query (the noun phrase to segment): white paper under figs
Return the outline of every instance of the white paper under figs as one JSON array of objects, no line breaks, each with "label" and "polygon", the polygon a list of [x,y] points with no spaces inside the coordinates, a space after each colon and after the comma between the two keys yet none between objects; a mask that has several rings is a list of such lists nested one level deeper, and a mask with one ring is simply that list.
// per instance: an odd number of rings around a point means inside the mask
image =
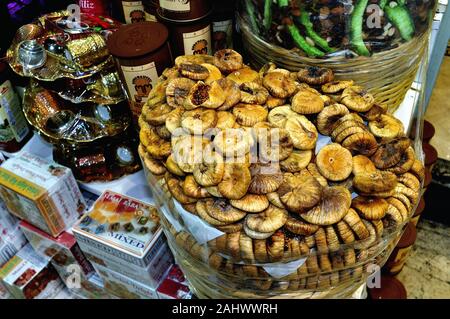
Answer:
[{"label": "white paper under figs", "polygon": [[297,271],[297,269],[303,265],[307,258],[306,257],[297,260],[286,263],[261,264],[260,266],[262,266],[266,272],[274,278],[281,278],[286,276]]},{"label": "white paper under figs", "polygon": [[178,211],[184,222],[186,227],[189,231],[195,238],[199,244],[205,244],[209,241],[221,236],[225,234],[224,232],[220,231],[214,227],[211,226],[200,218],[192,214],[187,211],[176,201],[174,201],[176,210]]},{"label": "white paper under figs", "polygon": [[318,139],[316,143],[315,154],[317,155],[320,150],[325,146],[332,143],[331,137],[318,134]]},{"label": "white paper under figs", "polygon": [[174,228],[175,228],[176,232],[179,232],[183,230],[183,226],[174,218],[172,216],[166,204],[165,204],[160,207],[160,211],[164,214],[165,217]]}]

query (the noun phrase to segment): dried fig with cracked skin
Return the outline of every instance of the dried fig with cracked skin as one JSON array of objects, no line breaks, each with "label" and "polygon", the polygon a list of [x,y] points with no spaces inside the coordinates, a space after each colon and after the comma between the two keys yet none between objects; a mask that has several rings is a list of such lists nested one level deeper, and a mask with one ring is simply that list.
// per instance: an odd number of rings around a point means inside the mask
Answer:
[{"label": "dried fig with cracked skin", "polygon": [[266,164],[262,163],[254,163],[250,165],[251,181],[249,186],[248,191],[253,194],[265,194],[276,191],[283,181],[283,176],[278,165],[274,163],[270,163]]},{"label": "dried fig with cracked skin", "polygon": [[284,128],[287,120],[290,118],[293,118],[298,116],[300,116],[296,113],[287,105],[288,106],[282,106],[275,108],[269,112],[268,117],[268,122],[272,124],[279,128]]},{"label": "dried fig with cracked skin", "polygon": [[184,181],[182,184],[183,192],[187,195],[194,198],[205,198],[210,197],[210,194],[203,188],[197,183],[193,175],[189,175],[187,176],[186,176]]},{"label": "dried fig with cracked skin", "polygon": [[266,233],[275,231],[282,227],[285,223],[287,219],[288,215],[287,211],[283,209],[278,208],[272,205],[270,205],[267,209],[260,213],[256,214],[250,214],[246,216],[245,222],[248,228],[255,231],[260,232]]},{"label": "dried fig with cracked skin", "polygon": [[319,171],[323,176],[329,180],[334,181],[340,181],[344,180],[350,176],[352,172],[352,165],[353,165],[351,153],[349,151],[338,144],[334,143],[325,146],[321,149],[317,155],[316,160],[316,164]]},{"label": "dried fig with cracked skin", "polygon": [[171,147],[171,143],[159,137],[156,132],[154,128],[142,128],[141,130],[140,137],[142,142],[146,148],[147,153],[153,158],[162,160],[166,158],[170,155],[172,150]]},{"label": "dried fig with cracked skin", "polygon": [[309,67],[301,68],[297,73],[297,77],[300,82],[308,83],[306,84],[311,85],[318,86],[334,81],[334,75],[331,69],[325,68],[321,68],[314,66],[307,66]]},{"label": "dried fig with cracked skin", "polygon": [[383,234],[384,229],[383,222],[380,220],[372,220],[371,222],[375,229],[377,237],[380,238]]},{"label": "dried fig with cracked skin", "polygon": [[303,151],[299,150],[293,150],[291,154],[285,159],[280,161],[280,166],[282,170],[288,172],[293,173],[298,172],[307,167],[311,161],[313,153],[312,150],[307,150]]},{"label": "dried fig with cracked skin", "polygon": [[181,127],[186,128],[192,134],[200,135],[205,133],[205,131],[216,126],[217,120],[217,113],[213,110],[201,108],[196,109],[187,111],[182,114],[181,119]]},{"label": "dried fig with cracked skin", "polygon": [[385,218],[383,220],[383,224],[385,228],[394,227],[399,227],[403,222],[403,218],[399,210],[394,206],[390,204],[389,205],[388,210],[387,210]]},{"label": "dried fig with cracked skin", "polygon": [[357,175],[364,172],[373,172],[377,170],[377,169],[372,161],[367,157],[363,155],[357,155],[352,158],[353,163],[353,169],[352,171],[354,175]]},{"label": "dried fig with cracked skin", "polygon": [[351,86],[343,90],[341,97],[341,103],[347,106],[351,110],[358,112],[364,112],[368,111],[372,107],[374,103],[374,99],[373,95],[367,92],[363,87],[359,86]]},{"label": "dried fig with cracked skin", "polygon": [[354,209],[350,208],[344,216],[343,218],[343,222],[345,222],[353,231],[359,239],[364,239],[370,236],[369,232],[366,227],[357,213]]},{"label": "dried fig with cracked skin", "polygon": [[386,169],[394,166],[399,163],[403,154],[410,145],[410,140],[405,137],[398,138],[382,142],[379,146],[375,153],[371,157],[371,159],[374,163],[377,168],[382,169]]},{"label": "dried fig with cracked skin", "polygon": [[368,122],[368,126],[372,134],[377,137],[382,138],[392,139],[397,137],[404,133],[404,127],[402,122],[393,116],[389,114],[383,114],[379,116],[374,120]]},{"label": "dried fig with cracked skin", "polygon": [[392,195],[392,198],[398,199],[407,209],[409,211],[411,211],[412,207],[412,203],[406,195],[400,193],[396,193]]},{"label": "dried fig with cracked skin", "polygon": [[[254,263],[255,259],[253,247],[253,243],[252,238],[251,238],[244,233],[246,232],[241,232],[239,241],[241,257],[244,262],[249,263]],[[245,269],[244,267],[244,272],[247,271],[247,273],[246,273],[248,277],[257,277],[257,270],[256,268],[252,269]]]},{"label": "dried fig with cracked skin", "polygon": [[262,78],[270,72],[275,70],[277,67],[273,62],[269,62],[265,64],[260,68],[259,72],[260,77]]},{"label": "dried fig with cracked skin", "polygon": [[223,49],[218,51],[214,54],[214,58],[213,63],[221,72],[227,74],[233,72],[242,68],[243,66],[243,59],[241,55],[237,52],[231,49]]},{"label": "dried fig with cracked skin", "polygon": [[219,192],[217,184],[216,186],[212,186],[206,187],[205,188],[208,192],[208,193],[214,197],[221,198],[224,196]]},{"label": "dried fig with cracked skin", "polygon": [[409,211],[405,205],[399,200],[395,198],[391,197],[386,199],[387,203],[394,206],[400,213],[402,217],[402,220],[405,221],[408,219],[409,215]]},{"label": "dried fig with cracked skin", "polygon": [[227,200],[223,199],[216,199],[211,201],[205,201],[205,208],[207,213],[212,217],[220,221],[228,223],[234,223],[242,219],[247,215],[246,212],[240,210],[232,206]]},{"label": "dried fig with cracked skin", "polygon": [[172,153],[166,160],[166,161],[165,165],[168,171],[173,174],[181,177],[185,176],[185,172],[180,168],[174,159],[174,157]]},{"label": "dried fig with cracked skin", "polygon": [[244,221],[243,227],[245,234],[251,238],[258,240],[264,240],[272,236],[274,232],[269,232],[265,233],[254,231],[248,228],[248,227]]},{"label": "dried fig with cracked skin", "polygon": [[201,81],[199,81],[191,88],[183,106],[188,110],[191,110],[199,107],[203,107],[212,109],[216,109],[220,107],[224,103],[226,98],[224,92],[221,87],[216,81],[208,85]]},{"label": "dried fig with cracked skin", "polygon": [[323,188],[322,195],[318,205],[311,209],[305,213],[301,214],[301,217],[308,222],[317,225],[331,225],[336,223],[342,219],[349,210],[351,203],[351,194],[346,188],[339,186],[335,186],[333,187],[327,187]]},{"label": "dried fig with cracked skin", "polygon": [[[338,140],[337,139],[339,135],[340,137],[341,142],[345,139],[341,133],[351,128],[359,128],[364,130],[364,132],[368,131],[364,123],[357,120],[349,119],[346,115],[336,122],[334,126],[335,127],[331,133],[330,137],[334,140]],[[347,115],[349,115],[355,114],[356,113],[351,113]],[[350,136],[346,133],[346,137]],[[347,118],[346,121],[342,119]]]},{"label": "dried fig with cracked skin", "polygon": [[175,130],[181,127],[181,121],[182,115],[185,111],[183,107],[178,107],[170,112],[167,116],[166,118],[165,125],[169,132],[173,134]]},{"label": "dried fig with cracked skin", "polygon": [[367,121],[375,121],[379,116],[387,113],[387,107],[380,104],[376,104],[376,102],[369,110],[369,111],[361,113],[359,114]]},{"label": "dried fig with cracked skin", "polygon": [[165,103],[161,103],[150,109],[150,107],[147,112],[143,112],[146,122],[152,125],[156,126],[164,124],[168,115],[173,109],[172,107]]},{"label": "dried fig with cracked skin", "polygon": [[394,191],[396,192],[394,193],[399,193],[404,195],[407,196],[410,201],[414,204],[418,201],[419,197],[419,191],[414,190],[410,188],[399,182],[395,187]]},{"label": "dried fig with cracked skin", "polygon": [[281,106],[286,104],[286,99],[276,98],[270,95],[269,96],[264,106],[265,107],[270,110],[271,109]]},{"label": "dried fig with cracked skin", "polygon": [[240,85],[244,83],[252,82],[256,82],[258,83],[260,82],[259,75],[257,72],[248,67],[244,67],[231,73],[227,76],[227,79],[231,80]]},{"label": "dried fig with cracked skin", "polygon": [[250,213],[256,213],[261,212],[266,209],[269,205],[269,201],[265,195],[248,194],[246,195],[240,199],[234,200],[230,200],[230,204],[234,207],[243,211]]},{"label": "dried fig with cracked skin", "polygon": [[297,88],[294,80],[291,79],[289,75],[284,74],[283,72],[274,70],[275,71],[270,72],[264,76],[262,82],[264,86],[270,93],[273,97],[284,99],[292,96],[297,90]]},{"label": "dried fig with cracked skin", "polygon": [[334,93],[338,93],[351,86],[353,86],[354,82],[352,80],[348,80],[346,81],[334,81],[326,83],[321,86],[322,91],[325,93],[334,94]]},{"label": "dried fig with cracked skin", "polygon": [[182,186],[182,181],[174,176],[167,172],[165,175],[165,180],[170,193],[176,200],[182,204],[187,204],[194,203],[198,200],[197,199],[189,196],[184,193]]},{"label": "dried fig with cracked skin", "polygon": [[[206,208],[206,203],[208,202],[212,202],[215,200],[211,199],[201,199],[203,200],[198,200],[196,204],[196,209],[199,217],[211,225],[216,226],[224,226],[231,223],[224,222],[214,218],[208,214],[208,212]],[[228,240],[228,235],[227,238]]]},{"label": "dried fig with cracked skin", "polygon": [[249,104],[253,104],[262,105],[266,103],[269,96],[269,93],[264,87],[257,83],[253,82],[247,82],[240,85],[241,97],[240,101],[243,103]]},{"label": "dried fig with cracked skin", "polygon": [[175,60],[175,65],[178,69],[182,63],[191,63],[198,64],[207,63],[212,64],[214,59],[211,55],[198,54],[196,55],[186,55],[178,56]]},{"label": "dried fig with cracked skin", "polygon": [[344,140],[353,135],[360,133],[366,133],[367,131],[368,130],[364,127],[357,125],[356,126],[350,127],[342,131],[335,137],[334,141],[337,143],[343,143]]},{"label": "dried fig with cracked skin", "polygon": [[355,153],[370,156],[376,152],[378,147],[377,141],[371,133],[367,132],[360,132],[349,136],[342,142],[342,146],[346,148]]},{"label": "dried fig with cracked skin", "polygon": [[222,78],[222,79],[217,80],[217,84],[221,87],[224,93],[225,99],[224,103],[216,110],[222,111],[225,111],[231,108],[235,105],[240,102],[241,98],[241,92],[238,84],[230,79],[226,78]]},{"label": "dried fig with cracked skin", "polygon": [[318,137],[318,133],[316,128],[313,123],[308,120],[305,116],[299,115],[294,118],[290,118],[285,122],[285,128],[289,133],[293,142],[295,148],[302,150],[307,150],[315,148]]},{"label": "dried fig with cracked skin", "polygon": [[290,216],[289,216],[284,226],[287,229],[294,234],[307,236],[312,235],[318,230],[320,226],[308,223],[297,218]]},{"label": "dried fig with cracked skin", "polygon": [[222,78],[222,75],[219,69],[215,66],[211,64],[207,63],[202,63],[201,66],[205,67],[209,72],[209,73],[208,77],[203,81],[207,84],[211,84],[213,82],[218,80]]},{"label": "dried fig with cracked skin", "polygon": [[362,221],[369,233],[368,237],[354,244],[355,248],[360,250],[369,248],[372,245],[376,242],[377,237],[377,233],[372,223],[366,220],[362,220]]},{"label": "dried fig with cracked skin", "polygon": [[396,175],[390,172],[382,171],[378,170],[373,172],[362,172],[356,175],[353,180],[353,185],[357,190],[367,194],[383,192],[387,192],[392,190],[396,187],[397,183],[397,179]]},{"label": "dried fig with cracked skin", "polygon": [[285,207],[280,198],[277,192],[270,192],[272,193],[267,193],[266,196],[270,203],[275,206],[279,208],[280,208],[284,209]]},{"label": "dried fig with cracked skin", "polygon": [[187,63],[181,63],[179,66],[179,73],[183,76],[190,79],[195,80],[205,80],[209,75],[209,70],[205,67],[200,64],[198,64],[186,62]]},{"label": "dried fig with cracked skin", "polygon": [[411,189],[418,192],[421,190],[421,183],[418,178],[414,175],[408,172],[398,176],[398,181],[406,186]]},{"label": "dried fig with cracked skin", "polygon": [[195,84],[195,81],[185,78],[177,78],[169,81],[165,92],[166,94],[167,104],[175,108],[180,107],[184,107],[185,102],[192,88]]},{"label": "dried fig with cracked skin", "polygon": [[283,258],[284,246],[285,237],[283,232],[281,231],[276,231],[267,241],[267,251],[269,258],[271,262],[275,262],[279,261]]},{"label": "dried fig with cracked skin", "polygon": [[171,139],[171,134],[168,130],[165,125],[155,126],[155,130],[158,136],[168,141],[172,140]]},{"label": "dried fig with cracked skin", "polygon": [[181,170],[187,173],[192,173],[194,170],[194,165],[202,162],[203,155],[203,151],[210,142],[206,139],[200,136],[187,135],[183,135],[179,136],[172,136],[172,152],[173,158],[176,163]]},{"label": "dried fig with cracked skin", "polygon": [[218,185],[222,180],[225,170],[225,165],[222,156],[217,153],[212,153],[212,155],[203,157],[202,163],[194,165],[193,176],[196,182],[202,186],[206,187]]},{"label": "dried fig with cracked skin", "polygon": [[325,229],[327,245],[330,252],[334,252],[339,251],[340,247],[340,244],[339,239],[337,234],[332,226],[326,226]]},{"label": "dried fig with cracked skin", "polygon": [[223,111],[219,111],[216,115],[217,115],[217,120],[216,127],[220,129],[228,129],[233,128],[235,123],[236,123],[236,117],[231,113]]},{"label": "dried fig with cracked skin", "polygon": [[333,104],[326,107],[318,114],[317,119],[317,128],[319,132],[323,135],[330,135],[334,128],[334,124],[342,117],[349,113],[347,107],[341,104]]},{"label": "dried fig with cracked skin", "polygon": [[273,125],[267,122],[258,122],[254,127],[255,140],[256,140],[259,146],[259,160],[266,162],[276,162],[284,160],[290,156],[294,148],[292,140],[287,130],[274,127]]},{"label": "dried fig with cracked skin", "polygon": [[139,143],[138,152],[139,156],[141,157],[145,166],[152,174],[157,175],[161,175],[165,173],[166,172],[166,168],[159,161],[152,158],[146,152],[143,145]]},{"label": "dried fig with cracked skin", "polygon": [[397,175],[403,174],[409,171],[413,165],[415,160],[415,154],[414,150],[410,145],[402,155],[400,161],[394,166],[386,169],[386,171],[389,171],[394,173]]},{"label": "dried fig with cracked skin", "polygon": [[244,225],[242,221],[238,221],[238,222],[222,226],[216,226],[217,229],[223,232],[228,233],[233,233],[241,231],[243,229],[243,225]]},{"label": "dried fig with cracked skin", "polygon": [[236,122],[241,125],[248,127],[252,127],[257,123],[266,121],[268,115],[268,111],[260,105],[256,105],[250,104],[240,103],[233,107],[233,113],[236,117]]},{"label": "dried fig with cracked skin", "polygon": [[345,244],[349,244],[354,242],[356,240],[352,230],[348,224],[344,221],[341,221],[336,224],[336,226],[337,232],[339,236]]},{"label": "dried fig with cracked skin", "polygon": [[308,172],[318,181],[320,185],[324,187],[328,186],[328,183],[326,178],[322,175],[321,174],[317,167],[318,166],[314,163],[309,163],[307,167]]},{"label": "dried fig with cracked skin", "polygon": [[314,206],[318,203],[321,197],[322,187],[316,179],[309,174],[299,174],[295,175],[290,173],[285,173],[283,177],[283,182],[278,189],[277,192],[282,202],[290,211],[297,212],[301,212]]},{"label": "dried fig with cracked skin", "polygon": [[251,177],[249,168],[245,164],[229,163],[225,163],[225,169],[222,181],[218,185],[219,192],[225,197],[229,199],[240,199],[245,196],[249,187],[251,181]]},{"label": "dried fig with cracked skin", "polygon": [[388,202],[381,198],[372,198],[368,197],[358,196],[352,200],[352,207],[361,215],[368,220],[377,220],[381,219],[385,216],[388,206]]},{"label": "dried fig with cracked skin", "polygon": [[215,137],[213,142],[218,151],[228,158],[234,158],[238,157],[238,159],[243,156],[250,151],[254,143],[253,137],[247,130],[243,129],[227,129],[219,132]]},{"label": "dried fig with cracked skin", "polygon": [[409,171],[411,173],[418,178],[420,182],[423,182],[425,178],[425,168],[423,164],[420,160],[416,159],[415,160],[412,166]]},{"label": "dried fig with cracked skin", "polygon": [[324,102],[320,95],[313,93],[308,90],[299,90],[292,99],[291,105],[291,109],[297,113],[306,115],[311,114],[315,114],[321,112],[324,108]]},{"label": "dried fig with cracked skin", "polygon": [[182,204],[183,209],[184,209],[190,213],[194,215],[198,216],[198,214],[196,208],[196,203],[191,203],[193,204]]}]

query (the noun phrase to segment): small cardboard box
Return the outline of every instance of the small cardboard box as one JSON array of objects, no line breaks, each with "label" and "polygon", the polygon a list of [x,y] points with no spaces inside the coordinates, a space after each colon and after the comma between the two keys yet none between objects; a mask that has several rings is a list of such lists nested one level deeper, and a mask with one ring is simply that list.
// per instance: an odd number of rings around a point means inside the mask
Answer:
[{"label": "small cardboard box", "polygon": [[[62,274],[70,273],[77,270],[73,267],[75,266],[79,267],[80,273],[88,277],[95,271],[91,264],[84,255],[77,243],[74,235],[69,232],[63,232],[56,237],[53,237],[47,234],[30,224],[24,221],[20,221],[20,226],[25,236],[35,251],[50,258],[52,263],[57,270],[65,271]],[[72,265],[71,269],[67,268]]]},{"label": "small cardboard box", "polygon": [[27,242],[27,241],[22,232],[19,228],[19,221],[7,211],[6,206],[0,198],[0,267],[12,258]]},{"label": "small cardboard box", "polygon": [[163,281],[158,288],[157,292],[159,299],[192,299],[193,295],[188,286],[173,280],[167,278],[163,280]]},{"label": "small cardboard box", "polygon": [[119,298],[124,299],[159,299],[155,288],[145,285],[141,283],[103,266],[97,265],[95,264],[94,266],[101,277],[103,281],[105,289],[111,294]]},{"label": "small cardboard box", "polygon": [[120,273],[152,287],[157,287],[160,281],[158,266],[155,262],[155,257],[163,247],[167,251],[167,245],[159,223],[159,218],[156,208],[138,200],[110,191],[105,191],[96,202],[91,210],[72,229],[78,243],[88,259],[94,263]]},{"label": "small cardboard box", "polygon": [[23,299],[52,299],[64,286],[57,273],[53,268],[48,259],[43,258],[39,253],[38,255],[28,243],[8,262],[0,269],[0,278],[5,286],[14,298]]},{"label": "small cardboard box", "polygon": [[0,195],[11,213],[37,227],[47,233],[56,236],[73,225],[86,208],[86,204],[75,179],[70,169],[27,152],[23,152],[19,155],[9,159],[0,166]]}]

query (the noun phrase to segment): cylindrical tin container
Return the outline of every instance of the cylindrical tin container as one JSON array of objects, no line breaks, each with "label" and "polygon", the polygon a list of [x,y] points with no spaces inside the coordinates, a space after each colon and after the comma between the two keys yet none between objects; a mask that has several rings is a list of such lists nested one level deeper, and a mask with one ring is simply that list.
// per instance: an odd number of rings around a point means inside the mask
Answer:
[{"label": "cylindrical tin container", "polygon": [[148,21],[156,21],[155,17],[151,15],[146,13],[145,7],[144,5],[144,1],[122,0],[121,3],[123,10],[124,20],[127,24],[143,22]]},{"label": "cylindrical tin container", "polygon": [[160,15],[165,18],[178,21],[183,20],[188,20],[190,21],[202,18],[209,14],[211,10],[211,5],[210,0],[159,0]]},{"label": "cylindrical tin container", "polygon": [[211,39],[211,28],[209,14],[200,19],[189,21],[178,21],[161,16],[161,8],[159,8],[157,12],[157,19],[166,25],[170,33],[170,44],[174,57],[182,55],[212,54]]},{"label": "cylindrical tin container", "polygon": [[407,299],[407,293],[405,288],[403,284],[399,280],[394,277],[386,276],[381,276],[380,283],[380,287],[376,288],[368,289],[368,297],[373,300],[378,299]]},{"label": "cylindrical tin container", "polygon": [[168,31],[166,27],[160,23],[156,22],[142,22],[123,26],[110,36],[107,43],[109,51],[116,59],[118,66],[119,73],[127,91],[130,105],[135,121],[137,121],[144,103],[145,103],[152,88],[157,82],[159,77],[165,69],[171,65],[172,58],[169,46],[167,41],[168,37]]},{"label": "cylindrical tin container", "polygon": [[406,261],[410,251],[413,246],[415,242],[417,237],[417,233],[416,228],[414,224],[410,222],[406,227],[399,241],[390,256],[384,267],[385,272],[390,275],[396,275],[400,273]]},{"label": "cylindrical tin container", "polygon": [[159,1],[157,0],[146,0],[148,1],[144,1],[144,8],[146,15],[146,20],[149,21],[157,21],[156,14],[157,10],[159,7]]},{"label": "cylindrical tin container", "polygon": [[212,30],[212,48],[214,52],[227,48],[233,48],[233,25],[235,4],[234,0],[230,1],[214,0],[213,5],[212,24],[211,22]]},{"label": "cylindrical tin container", "polygon": [[424,211],[425,207],[425,202],[423,196],[420,200],[415,212],[410,221],[410,222],[414,224],[414,226],[417,226],[419,220],[423,211]]}]

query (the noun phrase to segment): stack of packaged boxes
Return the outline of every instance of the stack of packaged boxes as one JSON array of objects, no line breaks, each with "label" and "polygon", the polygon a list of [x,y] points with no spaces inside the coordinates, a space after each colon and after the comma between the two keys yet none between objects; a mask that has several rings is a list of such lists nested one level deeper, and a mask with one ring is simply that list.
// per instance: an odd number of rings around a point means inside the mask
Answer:
[{"label": "stack of packaged boxes", "polygon": [[158,213],[156,208],[138,200],[110,191],[105,191],[96,202],[90,212],[83,217],[72,229],[79,245],[102,279],[106,290],[119,298],[142,299],[153,299],[158,298],[156,291],[160,283],[173,263],[173,258],[168,247],[160,226]]},{"label": "stack of packaged boxes", "polygon": [[[0,298],[21,298],[34,299],[38,298],[129,299],[164,299],[171,298],[180,299],[193,298],[182,273],[173,263],[173,258],[163,234],[156,208],[138,200],[107,190],[99,197],[89,193],[84,197],[70,169],[24,151],[19,155],[4,162],[0,167],[0,260]],[[87,213],[88,202],[91,207]]]},{"label": "stack of packaged boxes", "polygon": [[[27,152],[24,152],[6,161],[0,166],[0,196],[4,202],[0,220],[2,232],[6,234],[2,239],[2,260],[0,272],[0,279],[5,289],[11,297],[31,299],[44,298],[53,298],[65,287],[55,266],[64,259],[55,246],[44,247],[35,237],[52,238],[56,240],[79,219],[80,215],[85,211],[86,205],[71,170],[67,168],[46,160]],[[24,246],[26,239],[18,227],[19,223],[16,219],[8,215],[5,208],[12,214],[22,220],[20,224],[22,228],[27,230],[26,234],[31,243]],[[9,259],[5,264],[3,259]]]}]

